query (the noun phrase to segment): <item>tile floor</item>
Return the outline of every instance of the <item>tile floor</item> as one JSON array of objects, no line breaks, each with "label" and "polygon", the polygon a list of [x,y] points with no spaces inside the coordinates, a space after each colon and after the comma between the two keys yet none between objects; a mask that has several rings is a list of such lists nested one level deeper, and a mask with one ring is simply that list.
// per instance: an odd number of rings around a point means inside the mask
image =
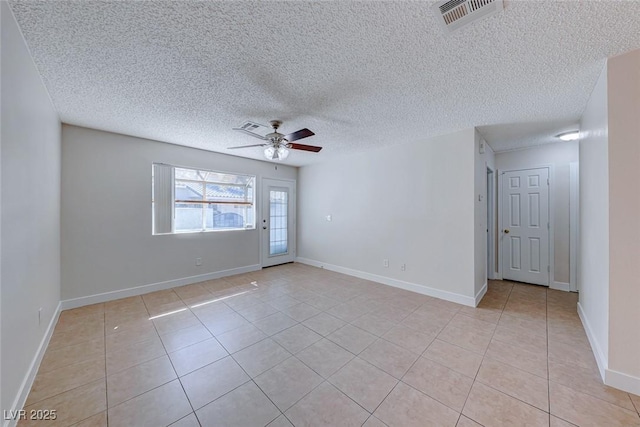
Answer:
[{"label": "tile floor", "polygon": [[35,423],[40,425],[113,426],[385,426],[640,426],[640,398],[603,385],[576,310],[577,295],[509,282],[492,282],[480,306],[476,309],[300,264],[292,264],[62,312],[24,409],[56,409],[57,421]]}]

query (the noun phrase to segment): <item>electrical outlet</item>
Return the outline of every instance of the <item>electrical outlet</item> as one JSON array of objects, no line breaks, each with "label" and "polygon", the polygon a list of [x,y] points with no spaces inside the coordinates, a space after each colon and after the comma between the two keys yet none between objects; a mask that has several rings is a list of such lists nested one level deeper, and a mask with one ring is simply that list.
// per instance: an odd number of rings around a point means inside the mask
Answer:
[{"label": "electrical outlet", "polygon": [[389,260],[387,259],[383,259],[383,266],[386,268],[390,267],[389,266]]},{"label": "electrical outlet", "polygon": [[41,306],[38,311],[38,325],[40,325],[41,324],[42,316],[41,317],[43,308]]},{"label": "electrical outlet", "polygon": [[195,265],[197,266],[201,266],[202,264],[202,258],[196,258]]},{"label": "electrical outlet", "polygon": [[400,268],[402,272],[403,271],[406,271],[406,264],[402,264]]}]

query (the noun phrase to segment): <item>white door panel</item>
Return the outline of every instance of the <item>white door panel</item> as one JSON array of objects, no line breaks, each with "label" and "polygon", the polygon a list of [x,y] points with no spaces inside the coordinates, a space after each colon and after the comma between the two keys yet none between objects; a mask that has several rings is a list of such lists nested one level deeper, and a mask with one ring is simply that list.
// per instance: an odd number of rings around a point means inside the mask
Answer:
[{"label": "white door panel", "polygon": [[549,170],[545,168],[533,169],[505,172],[502,181],[502,222],[503,228],[501,232],[503,257],[503,279],[512,280],[535,284],[549,285]]},{"label": "white door panel", "polygon": [[291,262],[295,259],[295,182],[268,179],[263,179],[262,186],[262,218],[260,222],[262,233],[262,266],[266,267]]}]

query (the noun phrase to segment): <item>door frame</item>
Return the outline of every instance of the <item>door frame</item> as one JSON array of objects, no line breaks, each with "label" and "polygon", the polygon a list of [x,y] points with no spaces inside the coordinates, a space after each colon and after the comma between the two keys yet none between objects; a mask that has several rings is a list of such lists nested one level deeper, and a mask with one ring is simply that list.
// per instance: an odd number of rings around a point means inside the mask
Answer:
[{"label": "door frame", "polygon": [[487,279],[493,280],[501,278],[501,274],[496,271],[496,260],[495,253],[497,245],[496,244],[496,191],[496,172],[495,168],[491,168],[485,161],[486,173],[485,185],[486,185],[486,193],[487,223]]},{"label": "door frame", "polygon": [[292,190],[289,196],[289,202],[293,204],[292,209],[293,215],[291,227],[291,245],[290,249],[293,260],[295,261],[297,254],[297,179],[275,178],[263,176],[260,179],[260,199],[259,207],[260,216],[257,220],[257,227],[260,232],[259,244],[260,246],[260,264],[261,268],[265,268],[264,264],[265,260],[264,256],[265,234],[262,228],[262,220],[268,213],[263,211],[265,206],[265,201],[262,199],[267,186],[264,181],[271,181],[287,183],[292,185]]},{"label": "door frame", "polygon": [[498,239],[498,268],[501,279],[503,275],[504,262],[503,257],[503,241],[504,233],[503,214],[503,194],[504,174],[507,172],[514,172],[535,169],[548,169],[549,184],[548,188],[549,230],[549,267],[548,282],[546,286],[553,287],[554,281],[554,261],[555,257],[554,248],[554,203],[553,205],[555,177],[553,164],[542,164],[542,165],[505,169],[497,169],[498,177],[498,222],[499,226]]}]

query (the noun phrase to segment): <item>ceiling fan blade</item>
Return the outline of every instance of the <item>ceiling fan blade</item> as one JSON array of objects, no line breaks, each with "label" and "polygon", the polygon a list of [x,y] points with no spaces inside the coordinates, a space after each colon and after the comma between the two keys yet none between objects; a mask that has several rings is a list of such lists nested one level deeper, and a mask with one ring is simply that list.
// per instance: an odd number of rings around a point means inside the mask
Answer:
[{"label": "ceiling fan blade", "polygon": [[245,145],[241,146],[227,147],[227,149],[236,149],[254,147],[262,147],[267,145],[269,144],[256,144],[252,145]]},{"label": "ceiling fan blade", "polygon": [[287,141],[292,142],[298,140],[315,135],[315,133],[306,128],[299,130],[288,135],[284,137]]},{"label": "ceiling fan blade", "polygon": [[291,143],[290,146],[291,149],[301,150],[305,151],[316,152],[316,153],[322,150],[323,147],[314,146],[302,144]]}]

